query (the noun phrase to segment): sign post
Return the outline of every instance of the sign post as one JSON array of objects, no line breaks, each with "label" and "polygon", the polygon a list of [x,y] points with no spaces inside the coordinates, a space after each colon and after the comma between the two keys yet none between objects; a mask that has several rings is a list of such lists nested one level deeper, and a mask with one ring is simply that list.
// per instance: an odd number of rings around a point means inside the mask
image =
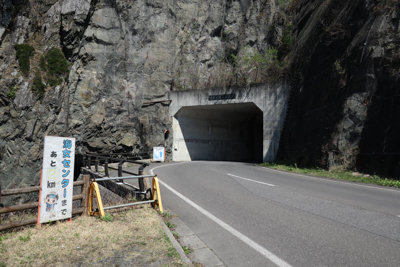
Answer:
[{"label": "sign post", "polygon": [[57,220],[68,219],[72,218],[73,187],[75,146],[75,138],[45,136],[44,143],[43,161],[39,195],[38,221],[37,222],[39,228],[41,223]]}]

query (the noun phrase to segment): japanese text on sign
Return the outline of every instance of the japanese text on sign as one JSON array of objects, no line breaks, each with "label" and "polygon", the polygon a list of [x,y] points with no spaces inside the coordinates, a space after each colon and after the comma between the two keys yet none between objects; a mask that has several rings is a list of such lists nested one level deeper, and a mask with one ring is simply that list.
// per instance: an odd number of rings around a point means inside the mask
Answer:
[{"label": "japanese text on sign", "polygon": [[75,145],[75,139],[72,138],[47,136],[46,135],[44,143],[43,165],[42,169],[41,186],[41,198],[39,201],[41,206],[40,215],[40,223],[57,220],[70,218],[72,214],[73,182],[74,165]]}]

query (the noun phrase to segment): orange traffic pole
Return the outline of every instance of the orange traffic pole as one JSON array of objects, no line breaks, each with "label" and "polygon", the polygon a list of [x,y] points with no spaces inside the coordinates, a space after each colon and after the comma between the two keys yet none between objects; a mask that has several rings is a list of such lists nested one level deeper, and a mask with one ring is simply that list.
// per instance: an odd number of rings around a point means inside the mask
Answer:
[{"label": "orange traffic pole", "polygon": [[37,225],[37,229],[40,229],[41,228],[40,219],[41,202],[41,198],[42,184],[42,175],[43,169],[41,169],[40,183],[39,192],[38,208]]}]

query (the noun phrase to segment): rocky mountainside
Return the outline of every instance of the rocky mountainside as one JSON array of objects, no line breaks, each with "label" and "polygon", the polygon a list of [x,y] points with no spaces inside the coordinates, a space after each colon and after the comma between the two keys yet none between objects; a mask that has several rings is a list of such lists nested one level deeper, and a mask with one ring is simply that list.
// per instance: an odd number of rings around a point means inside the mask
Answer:
[{"label": "rocky mountainside", "polygon": [[[280,147],[280,158],[329,167],[345,165],[396,176],[399,172],[398,154],[389,154],[400,151],[396,135],[399,131],[398,79],[399,75],[399,2],[395,0],[219,0],[5,0],[0,3],[0,171],[3,188],[38,185],[44,135],[68,135],[77,139],[77,151],[80,155],[89,152],[150,152],[151,148],[163,144],[163,131],[172,125],[168,112],[168,102],[160,102],[169,90],[194,89],[213,86],[230,86],[290,79],[293,86],[286,126]],[[68,73],[50,74],[64,58],[52,62],[49,52],[58,48],[68,62]],[[27,44],[35,50],[29,57],[27,71],[23,71],[22,55],[17,60],[18,44]]]},{"label": "rocky mountainside", "polygon": [[400,24],[400,2],[396,0],[367,1],[363,0],[345,1],[347,0],[316,1],[299,1],[292,13],[296,41],[291,60],[292,88],[291,103],[285,131],[280,148],[280,159],[294,160],[298,163],[330,168],[340,166],[355,168],[366,173],[383,175],[398,178],[400,174],[400,143],[397,137],[400,133]]},{"label": "rocky mountainside", "polygon": [[[223,59],[238,53],[241,48],[247,46],[266,50],[269,42],[269,29],[280,7],[273,1],[151,0],[6,0],[0,3],[1,62],[0,95],[0,168],[3,187],[9,188],[38,185],[44,135],[64,135],[76,137],[78,154],[88,152],[149,152],[152,147],[163,145],[163,132],[172,124],[168,112],[168,102],[148,103],[164,99],[169,89],[190,89],[224,84],[218,79]],[[60,48],[69,63],[69,73],[63,76],[60,85],[51,86],[51,80],[41,62],[52,48]],[[28,44],[35,49],[30,59],[30,70],[26,75],[21,70],[21,62],[16,57],[16,44]],[[46,84],[42,94],[34,82],[36,77],[39,85]]]}]

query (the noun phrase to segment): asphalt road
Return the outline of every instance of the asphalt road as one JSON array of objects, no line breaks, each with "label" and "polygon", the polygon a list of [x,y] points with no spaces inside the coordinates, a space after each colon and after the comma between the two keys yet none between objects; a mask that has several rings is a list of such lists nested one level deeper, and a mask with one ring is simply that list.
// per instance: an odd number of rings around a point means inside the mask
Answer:
[{"label": "asphalt road", "polygon": [[281,172],[244,163],[226,162],[198,162],[160,164],[152,164],[149,168],[160,178],[163,206],[179,216],[216,255],[228,266],[400,266],[400,190],[293,174]]}]

